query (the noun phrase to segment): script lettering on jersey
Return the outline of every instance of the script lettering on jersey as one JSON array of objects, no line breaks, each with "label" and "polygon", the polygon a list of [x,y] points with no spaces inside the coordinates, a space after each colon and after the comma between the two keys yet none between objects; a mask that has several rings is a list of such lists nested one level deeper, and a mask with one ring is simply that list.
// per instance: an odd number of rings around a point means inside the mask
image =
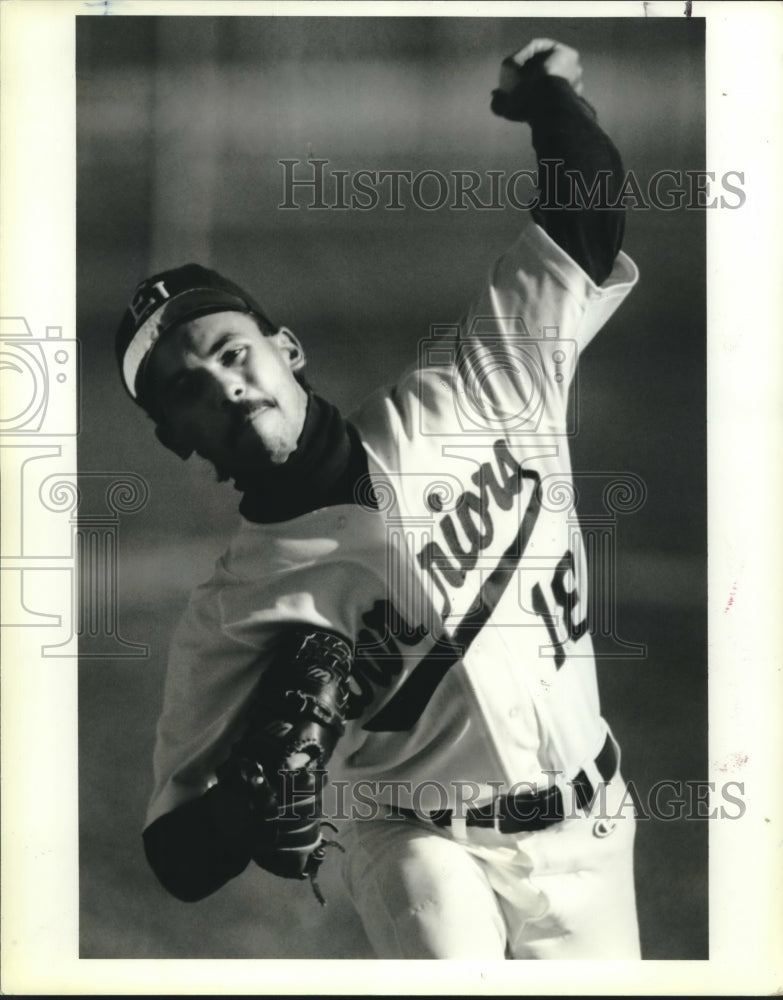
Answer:
[{"label": "script lettering on jersey", "polygon": [[467,573],[475,567],[479,554],[491,544],[494,536],[494,528],[491,515],[490,500],[501,510],[509,511],[522,488],[523,477],[539,479],[538,473],[525,473],[513,458],[505,442],[501,438],[492,446],[497,466],[497,473],[489,462],[484,463],[470,478],[477,487],[477,492],[465,491],[456,502],[457,520],[467,539],[469,547],[465,548],[460,544],[452,515],[446,515],[441,519],[439,527],[449,550],[448,555],[436,541],[428,542],[418,556],[418,561],[424,572],[428,574],[444,600],[443,618],[451,614],[451,603],[445,584],[457,588],[463,587]]},{"label": "script lettering on jersey", "polygon": [[531,485],[526,507],[518,532],[492,571],[483,581],[470,610],[455,629],[451,638],[440,638],[385,706],[363,726],[364,730],[382,732],[409,730],[415,724],[446,673],[461,658],[490,617],[507,586],[513,577],[526,548],[540,510],[540,475],[533,470],[526,470],[513,458],[505,442],[501,438],[492,446],[497,470],[487,461],[471,478],[477,490],[464,492],[456,502],[457,519],[468,540],[468,547],[459,544],[452,514],[445,515],[438,524],[448,552],[435,541],[429,541],[418,555],[419,565],[430,578],[443,599],[443,618],[452,611],[447,587],[462,588],[469,571],[475,567],[480,553],[490,545],[494,535],[490,498],[501,510],[509,511],[527,483]]},{"label": "script lettering on jersey", "polygon": [[375,687],[389,688],[403,669],[405,655],[412,655],[401,647],[416,647],[429,633],[423,626],[413,627],[408,624],[389,600],[378,600],[362,618],[362,627],[357,634],[355,647],[356,655],[351,673],[346,717],[350,719],[358,718],[375,697]]}]

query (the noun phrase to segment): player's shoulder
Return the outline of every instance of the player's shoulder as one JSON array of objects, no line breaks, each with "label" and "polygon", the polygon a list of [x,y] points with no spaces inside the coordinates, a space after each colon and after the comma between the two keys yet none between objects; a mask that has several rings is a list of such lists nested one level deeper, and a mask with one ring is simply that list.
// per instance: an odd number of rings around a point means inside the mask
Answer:
[{"label": "player's shoulder", "polygon": [[377,510],[361,502],[362,490],[371,486],[357,482],[357,501],[318,508],[287,520],[268,523],[260,523],[243,519],[227,550],[218,562],[210,586],[228,594],[234,589],[246,587],[273,589],[288,586],[286,578],[342,556],[347,557],[357,549],[375,544],[379,530]]},{"label": "player's shoulder", "polygon": [[359,432],[365,446],[382,454],[394,442],[398,442],[403,438],[411,438],[421,431],[421,413],[436,412],[452,397],[460,382],[459,372],[456,365],[459,343],[455,337],[431,337],[420,343],[417,357],[403,370],[395,383],[378,389],[367,396],[349,418]]},{"label": "player's shoulder", "polygon": [[194,583],[188,595],[186,606],[180,620],[178,631],[191,627],[195,621],[207,619],[214,614],[213,609],[217,602],[218,595],[225,580],[224,553],[215,559],[210,573]]}]

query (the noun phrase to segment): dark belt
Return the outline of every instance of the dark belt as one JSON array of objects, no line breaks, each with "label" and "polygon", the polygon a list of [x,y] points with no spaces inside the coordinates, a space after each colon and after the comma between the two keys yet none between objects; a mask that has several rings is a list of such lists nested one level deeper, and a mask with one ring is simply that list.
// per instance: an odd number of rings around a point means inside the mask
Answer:
[{"label": "dark belt", "polygon": [[[502,833],[515,833],[539,830],[562,821],[566,815],[561,791],[558,786],[552,785],[542,792],[521,793],[497,798],[485,806],[466,810],[465,821],[467,826],[495,828]],[[610,782],[617,772],[618,759],[612,739],[608,734],[604,744],[595,761],[596,769],[605,782]],[[569,783],[573,786],[577,804],[581,809],[588,810],[595,797],[596,791],[585,772],[581,770]],[[430,813],[429,818],[436,826],[446,827],[451,824],[453,812],[449,809]]]}]

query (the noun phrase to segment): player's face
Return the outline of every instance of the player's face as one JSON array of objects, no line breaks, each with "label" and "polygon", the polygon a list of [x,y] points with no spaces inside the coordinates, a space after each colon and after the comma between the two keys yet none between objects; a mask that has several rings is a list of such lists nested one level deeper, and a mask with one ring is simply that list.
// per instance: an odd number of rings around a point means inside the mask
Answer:
[{"label": "player's face", "polygon": [[304,354],[298,340],[287,329],[266,337],[251,316],[236,312],[221,312],[193,319],[166,333],[150,356],[149,369],[156,413],[168,436],[176,440],[178,451],[194,450],[213,463],[223,475],[242,479],[285,461],[296,447],[304,422],[308,396],[293,374],[304,366]]}]

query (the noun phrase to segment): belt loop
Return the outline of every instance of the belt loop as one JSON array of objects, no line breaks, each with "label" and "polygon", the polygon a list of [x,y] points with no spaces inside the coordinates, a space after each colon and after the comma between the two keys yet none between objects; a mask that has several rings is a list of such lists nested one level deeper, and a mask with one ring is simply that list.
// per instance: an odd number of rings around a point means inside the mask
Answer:
[{"label": "belt loop", "polygon": [[562,818],[566,820],[574,818],[582,813],[579,800],[573,781],[567,780],[563,774],[559,773],[554,778],[550,787],[555,787],[559,791],[563,814]]},{"label": "belt loop", "polygon": [[450,824],[450,828],[453,839],[462,842],[468,842],[466,816],[458,817],[452,813]]}]

